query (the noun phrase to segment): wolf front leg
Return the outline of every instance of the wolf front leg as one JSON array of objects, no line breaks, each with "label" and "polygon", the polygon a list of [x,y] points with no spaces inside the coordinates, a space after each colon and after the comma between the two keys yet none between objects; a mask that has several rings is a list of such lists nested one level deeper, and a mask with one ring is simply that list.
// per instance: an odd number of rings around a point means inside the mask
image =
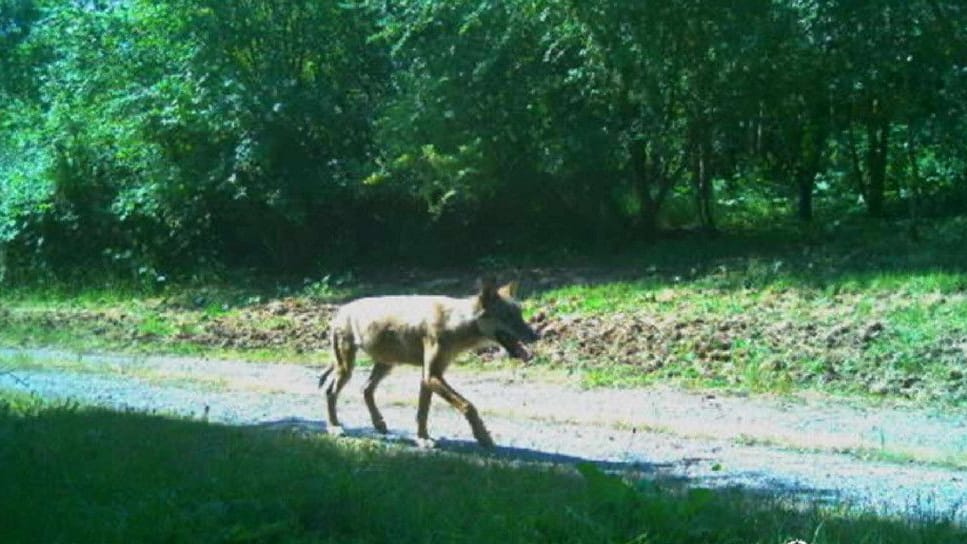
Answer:
[{"label": "wolf front leg", "polygon": [[429,449],[435,447],[435,442],[429,435],[427,428],[427,422],[429,410],[433,392],[427,385],[425,380],[421,380],[417,417],[417,443],[420,447]]},{"label": "wolf front leg", "polygon": [[387,427],[384,419],[375,402],[375,391],[380,382],[390,371],[392,367],[388,364],[376,361],[369,377],[364,387],[364,399],[367,407],[370,413],[373,424],[376,431],[382,434],[387,434]]},{"label": "wolf front leg", "polygon": [[494,443],[475,406],[459,394],[444,380],[442,375],[448,364],[449,360],[446,354],[441,353],[438,345],[434,342],[427,342],[424,346],[424,365],[418,411],[418,438],[422,440],[429,440],[426,425],[430,401],[431,393],[436,393],[465,416],[476,439],[481,446],[487,448],[494,448]]}]

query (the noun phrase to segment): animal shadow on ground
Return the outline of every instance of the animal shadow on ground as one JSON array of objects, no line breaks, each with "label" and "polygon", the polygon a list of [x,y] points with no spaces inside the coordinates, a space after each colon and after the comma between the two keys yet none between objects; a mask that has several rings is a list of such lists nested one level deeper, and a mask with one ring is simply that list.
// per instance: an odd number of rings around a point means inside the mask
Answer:
[{"label": "animal shadow on ground", "polygon": [[[674,470],[678,465],[696,463],[699,459],[684,459],[679,463],[660,463],[637,460],[625,462],[600,460],[557,452],[550,452],[529,448],[499,445],[489,450],[481,448],[475,441],[469,440],[437,438],[433,449],[420,449],[414,436],[404,433],[394,432],[383,435],[369,428],[346,429],[344,437],[371,440],[388,445],[403,445],[431,454],[435,452],[474,456],[478,458],[514,463],[527,463],[536,465],[574,467],[586,464],[591,464],[608,473],[628,477],[633,480],[654,482],[663,486],[679,489],[698,488],[712,488],[724,490],[736,490],[753,496],[790,498],[799,499],[809,503],[836,504],[841,498],[836,490],[812,488],[788,483],[763,471],[758,474],[746,474],[742,479],[755,484],[745,484],[736,481],[735,475],[721,474],[692,477],[675,474]],[[281,432],[290,432],[306,436],[325,434],[326,425],[323,421],[294,417],[254,424],[252,427]]]}]

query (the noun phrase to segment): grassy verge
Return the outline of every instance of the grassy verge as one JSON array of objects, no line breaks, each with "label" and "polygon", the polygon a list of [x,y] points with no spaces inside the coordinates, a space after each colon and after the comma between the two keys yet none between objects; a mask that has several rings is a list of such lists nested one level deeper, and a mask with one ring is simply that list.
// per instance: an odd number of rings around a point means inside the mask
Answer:
[{"label": "grassy verge", "polygon": [[[130,354],[169,354],[270,362],[275,361],[317,363],[328,358],[326,331],[332,305],[304,292],[293,298],[280,288],[275,296],[265,296],[258,287],[239,288],[213,285],[197,286],[166,287],[162,292],[127,290],[120,295],[111,288],[80,286],[73,292],[63,287],[22,289],[0,295],[0,345],[30,347],[48,347],[81,352],[114,352]],[[282,306],[278,301],[284,297],[290,304]],[[287,316],[292,304],[298,309]]]},{"label": "grassy verge", "polygon": [[944,522],[925,520],[906,522],[850,514],[847,508],[798,507],[781,498],[678,488],[650,483],[636,483],[610,476],[587,464],[573,469],[503,463],[486,459],[417,451],[365,441],[333,441],[328,438],[219,426],[195,421],[72,406],[50,406],[21,395],[0,392],[0,488],[5,542],[541,542],[784,543],[799,537],[814,544],[846,542],[961,543],[966,533]]},{"label": "grassy verge", "polygon": [[722,387],[748,392],[783,393],[806,389],[832,393],[967,406],[967,254],[960,249],[967,241],[967,221],[961,219],[935,224],[925,240],[910,240],[901,229],[869,225],[840,233],[836,238],[812,235],[791,242],[769,244],[766,239],[745,240],[733,238],[717,243],[676,242],[660,244],[634,258],[634,273],[604,281],[579,281],[544,291],[531,304],[545,313],[553,346],[542,354],[546,363],[580,368],[586,383],[596,386],[634,385],[670,381],[703,388]]},{"label": "grassy verge", "polygon": [[[564,266],[534,266],[514,271],[530,289],[526,312],[546,336],[537,348],[536,364],[561,374],[578,375],[589,386],[617,386],[669,382],[701,388],[726,388],[746,392],[786,393],[805,390],[920,403],[967,406],[967,252],[967,218],[953,218],[922,227],[915,241],[901,225],[862,223],[796,232],[788,229],[718,238],[669,241],[635,248],[622,255],[570,261]],[[424,271],[419,274],[361,281],[365,274],[287,284],[264,282],[228,282],[221,285],[171,285],[140,290],[122,286],[36,286],[0,292],[0,345],[53,346],[63,349],[163,353],[317,364],[328,359],[327,326],[335,304],[350,296],[390,292],[469,293],[476,272]],[[514,260],[498,260],[509,269]]]},{"label": "grassy verge", "polygon": [[637,385],[670,381],[697,387],[721,387],[748,392],[786,393],[802,389],[963,405],[967,398],[967,296],[958,285],[963,278],[954,274],[909,275],[903,282],[853,288],[840,284],[834,290],[772,284],[756,288],[717,286],[716,281],[733,281],[706,277],[686,284],[658,283],[648,280],[572,286],[545,292],[533,304],[547,309],[550,332],[557,344],[543,351],[544,362],[555,366],[565,362],[582,369],[585,382],[593,386]]}]

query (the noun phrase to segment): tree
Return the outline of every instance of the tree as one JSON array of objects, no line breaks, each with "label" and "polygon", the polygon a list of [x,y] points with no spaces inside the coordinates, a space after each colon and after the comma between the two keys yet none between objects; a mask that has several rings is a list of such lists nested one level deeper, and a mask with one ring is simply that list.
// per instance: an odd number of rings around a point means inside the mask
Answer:
[{"label": "tree", "polygon": [[0,0],[0,284],[7,276],[8,247],[14,240],[27,234],[49,206],[51,195],[50,184],[34,181],[47,167],[48,156],[39,148],[41,139],[36,127],[39,121],[38,82],[33,72],[46,58],[46,51],[32,43],[31,36],[41,15],[40,6],[34,0]]},{"label": "tree", "polygon": [[35,186],[50,179],[57,195],[44,227],[50,260],[66,263],[81,258],[148,274],[163,267],[193,266],[194,258],[298,267],[314,258],[333,218],[328,211],[348,208],[327,199],[351,191],[351,179],[361,179],[371,150],[372,113],[385,83],[385,56],[365,41],[374,30],[364,11],[337,4],[300,1],[269,5],[258,2],[133,1],[96,3],[52,2],[31,43],[49,52],[49,59],[33,67],[39,77],[41,146],[51,166],[36,174]]},{"label": "tree", "polygon": [[[897,2],[832,2],[824,4],[820,12],[819,23],[838,58],[834,89],[839,100],[840,124],[851,167],[851,177],[871,216],[884,216],[887,178],[891,152],[899,125],[912,134],[921,132],[926,125],[921,121],[937,111],[945,80],[958,65],[957,57],[963,50],[962,38],[948,24],[964,20],[962,7],[952,2]],[[937,41],[937,35],[947,35],[952,41]]]}]

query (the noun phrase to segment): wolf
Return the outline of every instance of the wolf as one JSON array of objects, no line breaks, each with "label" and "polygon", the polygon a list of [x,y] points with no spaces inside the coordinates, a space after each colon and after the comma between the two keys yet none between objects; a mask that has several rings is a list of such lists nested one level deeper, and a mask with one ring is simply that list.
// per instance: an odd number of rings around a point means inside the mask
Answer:
[{"label": "wolf", "polygon": [[328,412],[328,432],[336,436],[344,433],[336,412],[337,397],[351,376],[357,351],[361,349],[372,358],[374,365],[362,392],[376,432],[385,434],[388,428],[373,399],[377,386],[396,364],[421,365],[422,369],[417,416],[417,444],[431,448],[434,443],[428,434],[427,421],[432,394],[436,393],[465,416],[478,443],[484,448],[492,448],[494,443],[475,407],[444,380],[443,373],[459,353],[479,346],[496,343],[503,347],[510,356],[527,361],[532,355],[523,344],[536,341],[540,336],[523,320],[520,304],[515,299],[519,284],[515,281],[499,287],[491,277],[479,281],[479,292],[467,298],[422,295],[369,297],[356,300],[341,307],[331,322],[331,339],[335,362],[320,375],[319,386],[325,390]]}]

